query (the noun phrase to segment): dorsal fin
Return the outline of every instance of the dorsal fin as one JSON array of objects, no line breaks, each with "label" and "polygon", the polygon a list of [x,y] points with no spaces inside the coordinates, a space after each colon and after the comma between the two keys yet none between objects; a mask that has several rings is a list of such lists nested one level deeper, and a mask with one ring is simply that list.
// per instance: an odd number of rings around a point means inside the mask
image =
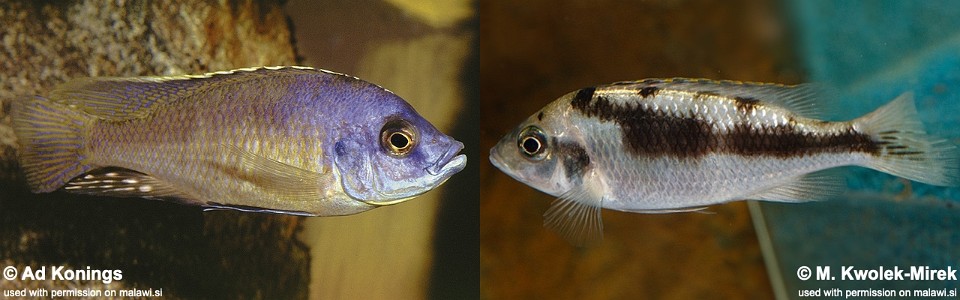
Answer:
[{"label": "dorsal fin", "polygon": [[60,85],[50,93],[50,99],[56,102],[64,103],[105,120],[123,120],[139,118],[149,113],[151,109],[161,104],[176,101],[210,88],[232,83],[262,78],[267,76],[321,74],[339,74],[327,71],[304,67],[262,67],[210,73],[198,75],[132,77],[96,77],[75,79]]},{"label": "dorsal fin", "polygon": [[757,100],[764,104],[784,108],[800,116],[810,118],[823,118],[824,104],[822,100],[823,90],[821,86],[813,84],[788,85],[765,83],[730,81],[721,81],[705,79],[677,78],[670,79],[648,79],[631,82],[620,82],[609,85],[622,88],[634,85],[637,90],[652,87],[660,89],[673,89],[686,91],[710,93],[726,97]]}]

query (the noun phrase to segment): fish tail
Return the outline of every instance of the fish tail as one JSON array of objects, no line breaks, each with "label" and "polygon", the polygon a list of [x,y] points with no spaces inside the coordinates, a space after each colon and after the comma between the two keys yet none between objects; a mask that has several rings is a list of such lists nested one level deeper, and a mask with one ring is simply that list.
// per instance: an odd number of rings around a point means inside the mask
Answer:
[{"label": "fish tail", "polygon": [[870,136],[878,149],[877,155],[866,164],[867,167],[916,181],[934,185],[951,186],[960,184],[960,157],[957,146],[945,140],[927,134],[919,120],[912,93],[904,93],[889,103],[854,122],[856,128]]},{"label": "fish tail", "polygon": [[30,98],[24,98],[13,102],[11,111],[14,129],[20,144],[20,164],[32,192],[51,192],[63,186],[72,179],[90,170],[90,166],[85,164],[84,142],[87,125],[93,121],[93,117],[73,109],[65,104],[54,102],[42,97],[37,96]]}]

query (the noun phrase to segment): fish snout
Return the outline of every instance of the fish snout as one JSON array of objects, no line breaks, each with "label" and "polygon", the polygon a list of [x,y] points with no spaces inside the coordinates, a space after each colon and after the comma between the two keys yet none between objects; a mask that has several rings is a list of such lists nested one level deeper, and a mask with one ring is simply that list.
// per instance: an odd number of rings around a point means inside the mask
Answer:
[{"label": "fish snout", "polygon": [[426,168],[427,173],[434,176],[451,175],[460,171],[465,167],[466,157],[464,154],[458,154],[464,147],[463,143],[450,139],[442,148],[446,150],[440,155],[436,161]]}]

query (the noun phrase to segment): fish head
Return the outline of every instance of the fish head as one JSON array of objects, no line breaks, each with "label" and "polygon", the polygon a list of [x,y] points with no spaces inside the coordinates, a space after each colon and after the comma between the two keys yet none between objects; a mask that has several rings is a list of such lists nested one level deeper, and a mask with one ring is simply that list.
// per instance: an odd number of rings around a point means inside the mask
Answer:
[{"label": "fish head", "polygon": [[[489,158],[492,164],[506,174],[523,183],[550,195],[559,196],[571,190],[574,183],[571,177],[579,171],[568,167],[572,158],[568,147],[578,134],[578,129],[567,122],[566,117],[567,112],[562,106],[558,100],[532,115],[509,133],[502,137],[498,143],[490,150]],[[581,146],[581,154],[586,155]]]},{"label": "fish head", "polygon": [[442,133],[420,115],[402,99],[390,93],[387,97],[369,109],[374,112],[357,113],[363,115],[356,129],[341,135],[335,146],[336,164],[341,176],[344,191],[351,197],[369,204],[381,206],[399,203],[432,190],[463,169],[466,163],[466,156],[458,153],[464,148],[462,143]]}]

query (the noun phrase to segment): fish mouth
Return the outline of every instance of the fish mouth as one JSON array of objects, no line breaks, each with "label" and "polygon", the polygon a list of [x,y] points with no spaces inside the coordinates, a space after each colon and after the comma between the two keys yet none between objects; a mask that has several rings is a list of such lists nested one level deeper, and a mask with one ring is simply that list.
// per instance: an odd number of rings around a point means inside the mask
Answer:
[{"label": "fish mouth", "polygon": [[464,169],[467,160],[464,154],[458,154],[463,148],[463,144],[457,141],[456,144],[445,152],[434,162],[424,170],[436,180],[421,186],[409,188],[407,191],[416,191],[395,199],[390,199],[392,196],[405,194],[405,192],[401,192],[389,194],[380,193],[381,198],[388,199],[380,201],[364,201],[365,203],[378,206],[384,206],[391,205],[406,201],[426,193],[445,182],[453,175]]},{"label": "fish mouth", "polygon": [[500,158],[498,150],[497,152],[497,147],[495,147],[490,149],[488,158],[492,165],[501,170],[502,171],[504,170],[504,166]]},{"label": "fish mouth", "polygon": [[445,152],[433,163],[424,170],[432,176],[442,176],[447,177],[460,171],[465,167],[466,161],[466,156],[463,154],[458,154],[463,148],[463,144],[459,142],[454,142],[456,143]]},{"label": "fish mouth", "polygon": [[489,160],[493,166],[500,170],[501,172],[518,181],[526,184],[528,182],[526,178],[524,178],[518,173],[509,171],[510,169],[507,165],[503,160],[502,155],[498,150],[501,148],[498,143],[498,145],[490,149]]}]

